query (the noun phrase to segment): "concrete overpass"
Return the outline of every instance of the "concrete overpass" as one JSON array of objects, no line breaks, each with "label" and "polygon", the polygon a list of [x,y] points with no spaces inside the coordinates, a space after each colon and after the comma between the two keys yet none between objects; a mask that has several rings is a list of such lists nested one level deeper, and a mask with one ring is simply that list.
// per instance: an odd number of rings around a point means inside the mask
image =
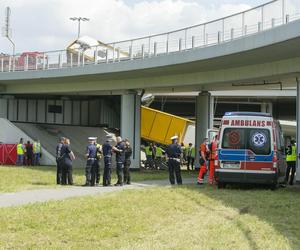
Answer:
[{"label": "concrete overpass", "polygon": [[[200,92],[196,100],[197,133],[196,140],[199,146],[199,140],[205,136],[206,131],[211,125],[211,112],[210,95],[208,91],[215,90],[289,89],[297,87],[297,96],[298,120],[300,120],[299,109],[300,84],[298,80],[300,73],[300,21],[296,11],[300,6],[296,6],[295,13],[287,13],[286,0],[276,0],[269,3],[235,15],[197,26],[154,36],[115,43],[111,45],[113,49],[112,56],[109,56],[110,51],[106,50],[104,60],[98,58],[98,49],[94,48],[94,59],[86,62],[85,51],[78,52],[76,64],[66,51],[45,53],[42,64],[31,68],[28,62],[20,68],[15,67],[15,58],[10,58],[7,70],[2,59],[0,78],[0,94],[4,95],[15,94],[38,94],[91,95],[117,94],[122,95],[121,102],[121,134],[129,138],[134,142],[136,153],[139,149],[140,103],[140,93],[145,92],[180,92],[195,91]],[[196,46],[197,40],[196,36],[188,36],[190,31],[199,27],[203,29],[203,44]],[[211,24],[221,23],[221,27],[213,41],[209,41],[210,34],[206,33]],[[253,32],[249,32],[251,25],[246,25],[248,13],[257,12],[261,13],[252,25]],[[178,48],[172,51],[169,39],[170,34],[179,34],[184,33],[178,39]],[[225,27],[227,22],[234,17],[241,17],[241,28],[231,27]],[[119,45],[129,43],[128,58],[121,58]],[[266,16],[265,12],[270,6],[281,5],[275,18],[273,13]],[[167,37],[163,49],[159,51],[158,41],[154,42],[156,38],[163,35]],[[136,41],[140,41],[139,50],[134,53]],[[144,40],[150,40],[146,49]],[[298,141],[300,141],[300,128],[298,127]],[[298,168],[298,179],[300,182],[300,168]],[[51,61],[54,54],[56,59]],[[139,160],[137,153],[135,159]]]}]

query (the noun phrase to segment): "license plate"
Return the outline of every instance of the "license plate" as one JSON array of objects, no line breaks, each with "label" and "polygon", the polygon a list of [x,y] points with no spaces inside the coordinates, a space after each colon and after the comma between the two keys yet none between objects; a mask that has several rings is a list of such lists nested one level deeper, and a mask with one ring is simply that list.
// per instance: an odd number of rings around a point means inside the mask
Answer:
[{"label": "license plate", "polygon": [[223,163],[222,162],[223,168],[228,168],[239,169],[240,167],[240,162],[224,162]]}]

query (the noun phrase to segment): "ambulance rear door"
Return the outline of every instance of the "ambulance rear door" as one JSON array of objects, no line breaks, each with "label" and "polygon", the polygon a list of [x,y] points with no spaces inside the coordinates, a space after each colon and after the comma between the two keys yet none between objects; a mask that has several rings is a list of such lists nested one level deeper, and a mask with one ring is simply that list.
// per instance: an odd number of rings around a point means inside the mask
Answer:
[{"label": "ambulance rear door", "polygon": [[246,159],[246,152],[245,148],[246,142],[246,137],[245,128],[235,127],[225,127],[222,133],[221,145],[219,153],[220,167],[222,172],[227,173],[229,176],[231,172],[235,175],[234,179],[235,178],[239,177],[241,182],[245,178],[244,174]]},{"label": "ambulance rear door", "polygon": [[271,127],[263,127],[265,128],[257,127],[251,128],[246,128],[246,137],[247,135],[246,144],[246,156],[245,169],[248,173],[252,172],[252,176],[250,177],[255,179],[255,175],[262,173],[262,171],[272,171],[273,162],[272,164],[273,159],[272,144],[272,139],[271,135],[272,131]]}]

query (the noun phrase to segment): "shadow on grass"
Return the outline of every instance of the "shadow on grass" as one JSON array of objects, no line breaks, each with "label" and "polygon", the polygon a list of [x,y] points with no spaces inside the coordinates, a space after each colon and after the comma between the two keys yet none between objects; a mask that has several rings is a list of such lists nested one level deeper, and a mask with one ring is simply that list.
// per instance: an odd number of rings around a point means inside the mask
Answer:
[{"label": "shadow on grass", "polygon": [[[299,249],[300,247],[300,195],[300,187],[295,187],[281,188],[276,191],[270,191],[267,186],[241,185],[243,186],[233,185],[228,189],[219,190],[214,186],[208,186],[200,187],[196,185],[185,185],[179,188],[185,189],[192,193],[188,197],[200,206],[206,206],[192,194],[193,192],[200,193],[220,202],[226,207],[230,207],[236,209],[240,215],[245,214],[253,215],[266,222],[274,228],[275,230],[288,239],[290,244],[293,249]],[[252,249],[259,249],[254,239],[252,238],[250,230],[244,222],[237,220],[236,225],[243,233],[248,241],[249,245]],[[215,213],[221,214],[226,220],[234,220],[234,218],[222,213],[217,207],[213,208],[208,206],[206,208]]]}]

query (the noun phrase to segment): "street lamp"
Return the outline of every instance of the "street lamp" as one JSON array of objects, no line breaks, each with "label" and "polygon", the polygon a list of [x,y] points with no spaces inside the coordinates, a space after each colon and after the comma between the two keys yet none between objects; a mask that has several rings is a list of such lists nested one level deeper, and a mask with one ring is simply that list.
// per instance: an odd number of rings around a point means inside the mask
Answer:
[{"label": "street lamp", "polygon": [[80,36],[80,25],[81,21],[89,21],[90,19],[89,18],[81,17],[71,17],[70,20],[74,21],[78,21],[78,39]]}]

